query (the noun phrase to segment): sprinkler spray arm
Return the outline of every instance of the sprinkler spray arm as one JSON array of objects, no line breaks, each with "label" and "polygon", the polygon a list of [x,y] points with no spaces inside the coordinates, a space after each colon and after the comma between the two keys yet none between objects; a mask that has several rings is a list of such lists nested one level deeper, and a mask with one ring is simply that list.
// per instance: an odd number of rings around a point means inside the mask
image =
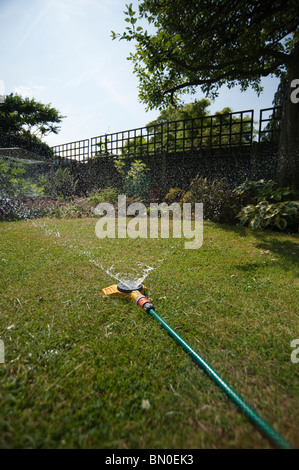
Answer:
[{"label": "sprinkler spray arm", "polygon": [[155,311],[154,307],[150,302],[143,294],[147,289],[143,284],[139,284],[132,282],[125,283],[121,283],[102,289],[103,295],[127,298],[131,297],[134,302],[155,318],[168,333],[182,347],[207,374],[222,390],[227,396],[250,420],[261,432],[267,438],[277,447],[284,449],[292,449],[291,445],[273,428],[248,404],[241,398],[233,388],[229,386],[215,370],[170,326],[166,323],[162,317]]}]

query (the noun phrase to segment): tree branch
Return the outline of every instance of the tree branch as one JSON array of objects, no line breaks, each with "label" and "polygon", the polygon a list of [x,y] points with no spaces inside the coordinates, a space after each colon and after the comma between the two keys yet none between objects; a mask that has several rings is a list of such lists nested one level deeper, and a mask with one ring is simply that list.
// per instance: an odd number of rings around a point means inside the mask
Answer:
[{"label": "tree branch", "polygon": [[[167,90],[162,95],[172,94],[181,89],[194,86],[207,85],[213,84],[225,79],[229,79],[232,72],[233,71],[229,71],[210,79],[204,79],[185,82],[181,84]],[[274,72],[281,63],[274,63],[271,67],[267,68],[259,68],[251,71],[245,70],[247,71],[241,70],[234,70],[233,73],[237,76],[234,76],[233,80],[237,80],[241,78],[245,78],[250,80],[250,78],[254,78],[260,76],[266,76]]]},{"label": "tree branch", "polygon": [[[182,67],[183,68],[192,72],[199,72],[207,70],[221,70],[224,68],[231,67],[245,63],[246,65],[250,61],[260,58],[260,54],[256,54],[251,56],[247,56],[245,55],[241,58],[218,64],[209,64],[205,66],[200,65],[196,66],[191,65],[184,61],[170,54],[166,54],[166,59]],[[288,63],[290,59],[290,55],[278,51],[272,50],[268,48],[264,48],[259,50],[265,55],[271,56],[276,58],[281,60],[279,64],[277,60],[275,64],[281,65]]]},{"label": "tree branch", "polygon": [[266,48],[261,48],[260,50],[264,55],[274,57],[280,60],[281,61],[281,65],[283,64],[287,64],[290,60],[291,59],[291,55],[287,54],[286,53],[265,47]]}]

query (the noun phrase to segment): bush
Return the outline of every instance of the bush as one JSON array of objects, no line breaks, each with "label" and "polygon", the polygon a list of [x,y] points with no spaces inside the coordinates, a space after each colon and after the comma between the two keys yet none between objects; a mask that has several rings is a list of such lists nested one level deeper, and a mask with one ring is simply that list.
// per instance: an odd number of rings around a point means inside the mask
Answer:
[{"label": "bush", "polygon": [[241,197],[244,204],[254,203],[259,201],[265,199],[265,195],[271,193],[273,189],[276,184],[274,180],[264,180],[262,179],[258,181],[249,181],[247,180],[236,188],[234,189],[234,193]]},{"label": "bush", "polygon": [[11,163],[6,162],[0,159],[0,196],[1,200],[8,198],[14,198],[28,196],[38,196],[43,194],[43,187],[32,182],[28,179],[23,178],[25,171],[21,166]]},{"label": "bush", "polygon": [[140,160],[135,160],[131,165],[129,170],[125,178],[124,183],[124,187],[125,191],[128,196],[134,196],[142,198],[147,196],[150,183],[149,177],[147,173],[150,170],[145,166],[147,165]]},{"label": "bush", "polygon": [[215,180],[211,181],[198,175],[192,181],[190,185],[189,191],[186,192],[181,200],[182,203],[192,203],[199,202],[203,203],[203,207],[204,219],[220,223],[236,224],[236,217],[242,206],[240,198],[231,188],[225,180]]},{"label": "bush", "polygon": [[108,202],[113,204],[117,202],[118,200],[118,192],[115,188],[111,187],[109,187],[102,190],[94,192],[92,192],[89,198],[90,201],[95,204],[95,205],[99,203]]},{"label": "bush", "polygon": [[19,220],[23,218],[27,218],[26,217],[25,211],[23,216],[22,218],[21,213],[23,210],[23,206],[21,202],[17,200],[13,200],[3,197],[0,200],[0,221]]},{"label": "bush", "polygon": [[170,204],[174,202],[180,202],[183,196],[183,190],[177,187],[173,188],[172,187],[166,195],[165,198],[166,202]]},{"label": "bush", "polygon": [[93,207],[88,198],[76,198],[69,201],[60,201],[49,198],[41,197],[33,198],[8,200],[10,199],[0,199],[0,221],[13,221],[31,219],[44,217],[69,218],[94,217]]},{"label": "bush", "polygon": [[54,172],[50,172],[48,175],[40,177],[40,183],[42,183],[44,187],[46,194],[56,199],[60,197],[65,198],[75,195],[78,182],[72,174],[68,168],[63,169],[61,166],[59,169]]},{"label": "bush", "polygon": [[282,231],[286,230],[297,231],[299,230],[299,201],[289,201],[270,204],[268,201],[262,201],[255,205],[248,205],[242,209],[240,213],[237,216],[240,220],[241,225],[248,224],[250,228],[254,230],[259,228],[263,229],[267,227],[272,228],[277,228]]},{"label": "bush", "polygon": [[252,199],[252,203],[242,208],[237,217],[242,225],[248,224],[251,229],[255,229],[274,228],[283,231],[287,230],[294,231],[298,231],[299,227],[299,209],[298,192],[293,190],[288,187],[277,187],[276,183],[272,180],[268,181],[261,180],[257,182],[247,182],[235,189],[235,192]]}]

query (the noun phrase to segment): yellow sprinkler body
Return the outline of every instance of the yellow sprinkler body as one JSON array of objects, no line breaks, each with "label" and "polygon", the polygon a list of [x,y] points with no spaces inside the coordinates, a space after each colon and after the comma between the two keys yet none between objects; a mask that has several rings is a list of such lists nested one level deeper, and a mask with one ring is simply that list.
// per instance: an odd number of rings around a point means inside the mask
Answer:
[{"label": "yellow sprinkler body", "polygon": [[123,297],[127,297],[131,294],[127,294],[120,292],[117,288],[117,284],[113,284],[115,285],[112,285],[102,289],[102,293],[106,296],[111,296],[125,298]]},{"label": "yellow sprinkler body", "polygon": [[102,289],[102,293],[106,296],[112,296],[116,297],[127,298],[131,297],[131,298],[136,304],[142,308],[147,312],[154,307],[150,302],[143,294],[147,291],[147,287],[143,284],[139,284],[135,282],[128,281],[127,283],[121,282],[117,285],[115,284]]}]

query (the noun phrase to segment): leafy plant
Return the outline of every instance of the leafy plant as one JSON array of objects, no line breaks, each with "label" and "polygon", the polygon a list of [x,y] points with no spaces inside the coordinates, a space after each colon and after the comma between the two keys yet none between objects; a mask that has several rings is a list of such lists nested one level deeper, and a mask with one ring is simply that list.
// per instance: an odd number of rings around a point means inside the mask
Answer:
[{"label": "leafy plant", "polygon": [[124,155],[121,155],[114,157],[113,161],[115,169],[116,169],[119,174],[123,177],[125,176],[125,170],[126,160],[126,156]]},{"label": "leafy plant", "polygon": [[37,196],[43,194],[43,186],[37,184],[32,182],[28,179],[19,177],[22,175],[25,176],[25,170],[19,166],[6,162],[0,160],[0,198],[12,198],[28,196]]},{"label": "leafy plant", "polygon": [[181,199],[183,195],[183,191],[181,188],[175,187],[176,188],[171,188],[167,194],[166,193],[165,199],[168,203],[179,202]]},{"label": "leafy plant", "polygon": [[272,191],[273,187],[277,184],[272,180],[264,180],[262,179],[257,181],[253,181],[247,180],[240,185],[234,189],[234,193],[238,195],[243,197],[243,199],[251,203],[258,201],[259,195],[263,194],[267,194]]},{"label": "leafy plant", "polygon": [[23,179],[19,179],[17,176],[25,173],[25,170],[18,168],[14,168],[6,162],[0,162],[0,187],[2,197],[10,196],[14,196],[18,191],[17,189],[19,185],[26,181]]},{"label": "leafy plant", "polygon": [[203,203],[204,220],[208,220],[221,223],[235,224],[235,218],[242,206],[240,198],[229,186],[225,180],[213,180],[211,181],[198,175],[191,182],[189,190],[186,192],[181,200],[182,203],[192,203],[199,202]]},{"label": "leafy plant", "polygon": [[54,198],[60,197],[64,198],[72,196],[76,193],[78,182],[68,168],[63,169],[61,166],[56,172],[50,173],[46,176],[42,177],[40,181],[44,184],[45,192],[50,196]]},{"label": "leafy plant", "polygon": [[292,230],[299,228],[299,201],[288,201],[276,203],[270,203],[264,200],[255,205],[248,205],[242,209],[240,213],[237,216],[240,220],[241,225],[248,224],[250,228],[254,230],[259,228],[263,229],[267,227],[275,227],[282,231],[284,231],[287,227]]},{"label": "leafy plant", "polygon": [[[294,230],[298,230],[299,224],[299,204],[297,192],[287,187],[275,187],[276,183],[272,180],[268,181],[261,180],[259,181],[247,181],[237,188],[235,192],[251,199],[253,203],[249,204],[242,208],[237,217],[242,225],[248,224],[251,229],[277,228],[282,231],[287,229]],[[293,196],[295,200],[290,200],[289,196]]]},{"label": "leafy plant", "polygon": [[132,196],[143,197],[147,195],[150,183],[148,174],[146,173],[150,170],[145,166],[147,165],[140,160],[135,160],[131,165],[129,170],[125,178],[124,187],[125,185],[125,190],[128,196]]},{"label": "leafy plant", "polygon": [[294,197],[298,196],[297,191],[293,190],[288,187],[277,187],[277,183],[272,180],[264,180],[262,179],[258,181],[246,181],[237,187],[234,191],[235,193],[244,197],[252,202],[258,202],[266,200],[280,201],[287,196],[293,195]]},{"label": "leafy plant", "polygon": [[118,198],[118,192],[115,188],[111,187],[108,187],[100,191],[95,192],[90,195],[89,199],[91,202],[96,204],[104,202],[115,203],[117,202]]}]

